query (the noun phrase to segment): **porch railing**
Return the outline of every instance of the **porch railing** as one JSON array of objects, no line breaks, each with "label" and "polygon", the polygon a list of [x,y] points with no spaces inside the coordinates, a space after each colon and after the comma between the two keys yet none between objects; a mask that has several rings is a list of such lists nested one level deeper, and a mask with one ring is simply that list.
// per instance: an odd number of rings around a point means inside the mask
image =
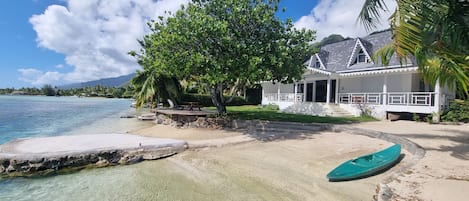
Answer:
[{"label": "porch railing", "polygon": [[296,93],[298,94],[292,93],[265,93],[263,98],[268,101],[270,102],[274,102],[278,101],[283,102],[302,102],[303,100],[303,94],[301,93]]},{"label": "porch railing", "polygon": [[382,104],[382,93],[340,93],[339,96],[339,101],[340,103],[355,104],[359,103],[376,104]]},{"label": "porch railing", "polygon": [[386,100],[386,104],[391,105],[421,106],[434,106],[435,92],[392,92],[388,93],[339,93],[339,103],[352,104],[364,103],[369,104],[384,104],[383,100]]},{"label": "porch railing", "polygon": [[[436,93],[432,92],[391,92],[389,93],[339,93],[338,96],[339,103],[348,104],[356,104],[363,103],[375,105],[388,104],[388,105],[423,106],[434,106],[435,98]],[[269,102],[302,102],[304,97],[304,93],[264,93],[263,99]],[[447,99],[446,104],[450,101]]]}]

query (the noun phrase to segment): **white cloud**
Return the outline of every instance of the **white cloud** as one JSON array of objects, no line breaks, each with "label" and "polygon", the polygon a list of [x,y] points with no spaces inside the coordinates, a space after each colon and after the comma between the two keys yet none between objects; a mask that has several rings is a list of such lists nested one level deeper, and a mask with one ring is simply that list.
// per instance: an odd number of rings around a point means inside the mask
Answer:
[{"label": "white cloud", "polygon": [[[65,55],[65,63],[74,68],[71,73],[45,72],[33,69],[23,69],[19,70],[23,76],[21,80],[32,83],[41,84],[49,82],[60,82],[65,83],[80,82],[109,77],[113,77],[131,73],[140,68],[133,57],[127,55],[127,51],[140,49],[137,39],[141,39],[148,30],[145,23],[150,19],[155,19],[166,11],[175,11],[179,9],[181,4],[185,4],[189,0],[67,0],[67,6],[51,5],[41,15],[34,15],[30,18],[30,22],[37,34],[36,40],[39,47],[46,48]],[[60,64],[55,67],[60,68]]]},{"label": "white cloud", "polygon": [[64,65],[62,64],[59,64],[55,65],[55,67],[56,68],[60,69],[64,67]]},{"label": "white cloud", "polygon": [[23,81],[30,83],[34,85],[57,84],[61,83],[60,82],[63,78],[63,74],[53,71],[45,72],[35,69],[31,68],[27,68],[25,69],[20,69],[18,70],[21,74],[20,80]]},{"label": "white cloud", "polygon": [[[329,36],[331,34],[340,34],[345,37],[351,37],[364,36],[368,34],[357,19],[359,13],[365,0],[321,0],[317,6],[313,8],[310,14],[302,17],[294,23],[296,28],[305,28],[315,30],[317,31],[317,39],[318,41],[325,37]],[[381,23],[376,30],[386,29],[390,26],[387,20],[396,7],[395,1],[388,1],[385,2],[390,12],[383,12],[381,18]]]}]

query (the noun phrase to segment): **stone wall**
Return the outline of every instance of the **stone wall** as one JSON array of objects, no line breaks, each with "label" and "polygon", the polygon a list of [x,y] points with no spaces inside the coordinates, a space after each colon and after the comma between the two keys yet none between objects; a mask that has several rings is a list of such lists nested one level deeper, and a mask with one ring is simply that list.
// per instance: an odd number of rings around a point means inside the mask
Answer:
[{"label": "stone wall", "polygon": [[20,176],[45,175],[62,171],[70,171],[77,170],[89,167],[102,167],[116,165],[123,165],[136,163],[145,160],[152,160],[167,157],[176,154],[185,150],[186,146],[177,147],[171,146],[169,147],[160,147],[156,148],[152,147],[142,147],[138,149],[118,150],[114,149],[110,150],[103,150],[94,152],[82,153],[58,154],[55,156],[33,155],[27,157],[21,156],[0,156],[0,176]]}]

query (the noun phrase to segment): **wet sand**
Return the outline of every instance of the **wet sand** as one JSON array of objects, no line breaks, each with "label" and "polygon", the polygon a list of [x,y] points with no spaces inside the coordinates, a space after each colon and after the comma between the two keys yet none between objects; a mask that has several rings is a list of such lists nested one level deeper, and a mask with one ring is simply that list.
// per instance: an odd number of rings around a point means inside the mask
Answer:
[{"label": "wet sand", "polygon": [[[377,184],[392,171],[364,179],[345,182],[329,182],[326,177],[327,173],[342,162],[354,157],[373,152],[388,147],[391,143],[377,139],[344,133],[324,132],[318,132],[287,140],[259,141],[253,139],[249,142],[237,145],[190,150],[164,160],[172,167],[173,174],[198,186],[208,193],[204,199],[193,197],[193,200],[371,200],[375,192]],[[188,140],[189,144],[204,140],[227,139],[238,137],[251,138],[240,132],[206,129],[179,129],[158,125],[153,127],[131,132],[146,136],[171,138]],[[170,195],[175,199],[181,199],[174,195]]]}]

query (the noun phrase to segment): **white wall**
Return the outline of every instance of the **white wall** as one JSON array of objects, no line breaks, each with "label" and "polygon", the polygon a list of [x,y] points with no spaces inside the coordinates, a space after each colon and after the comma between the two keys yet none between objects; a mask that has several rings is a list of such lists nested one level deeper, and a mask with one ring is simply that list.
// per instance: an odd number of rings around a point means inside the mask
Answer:
[{"label": "white wall", "polygon": [[[343,78],[340,80],[339,93],[378,93],[382,92],[383,88],[384,78],[384,74],[379,76],[359,77],[347,78]],[[387,88],[388,86],[388,92],[410,92],[413,88],[412,74],[398,74],[394,75],[388,75]],[[418,80],[417,82],[417,88],[418,86]]]},{"label": "white wall", "polygon": [[339,93],[349,93],[360,92],[361,88],[361,78],[345,78],[340,80]]},{"label": "white wall", "polygon": [[389,75],[388,78],[388,92],[411,92],[412,88],[412,74],[399,74],[397,75]]},{"label": "white wall", "polygon": [[273,84],[271,82],[267,82],[261,84],[264,91],[264,93],[277,93],[278,91],[278,86],[280,86],[280,92],[283,93],[294,93],[294,84],[283,84],[279,83]]}]

